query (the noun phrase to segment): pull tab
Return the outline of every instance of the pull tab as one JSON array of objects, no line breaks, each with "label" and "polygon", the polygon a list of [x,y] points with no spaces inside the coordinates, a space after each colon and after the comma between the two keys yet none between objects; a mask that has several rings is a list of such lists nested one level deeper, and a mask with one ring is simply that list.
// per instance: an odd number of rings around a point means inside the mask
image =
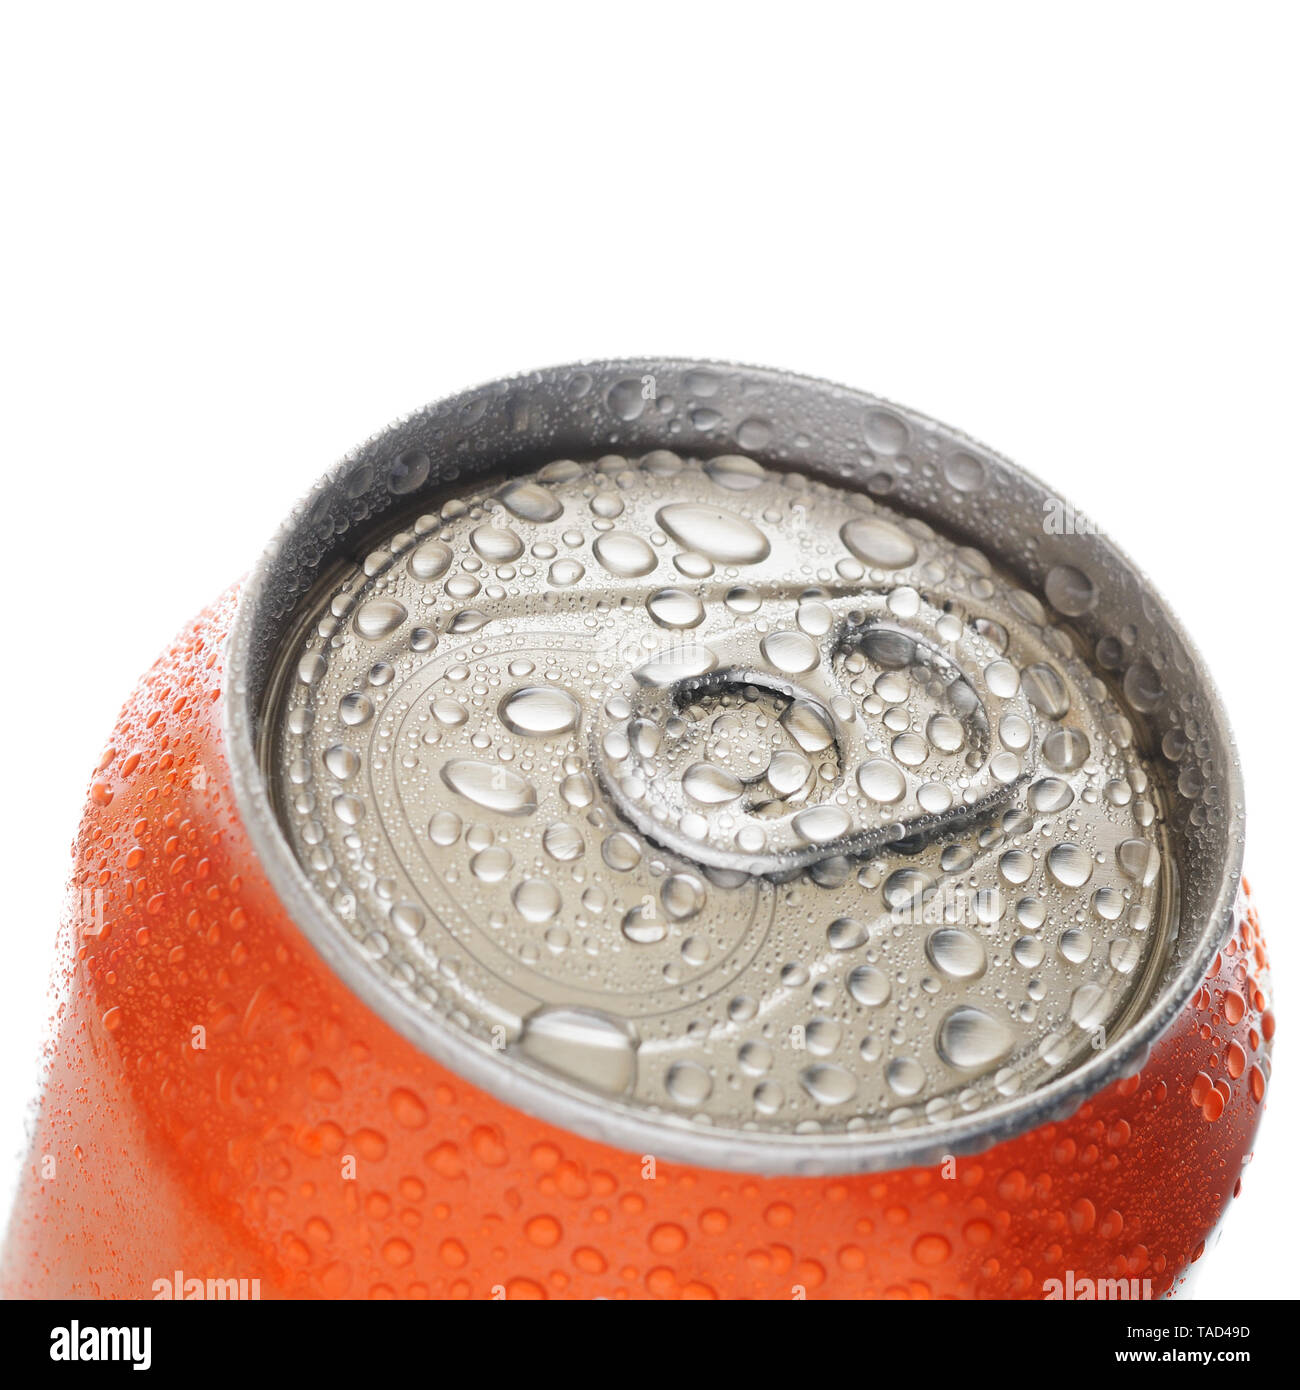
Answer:
[{"label": "pull tab", "polygon": [[817,636],[795,626],[735,629],[723,638],[662,651],[635,672],[638,688],[627,717],[595,733],[593,762],[622,815],[649,838],[708,869],[777,876],[840,854],[863,858],[880,852],[911,853],[1007,807],[1034,772],[1037,751],[1033,713],[1020,689],[1019,673],[979,631],[922,599],[904,619],[888,611],[884,594],[827,602],[825,631]]}]

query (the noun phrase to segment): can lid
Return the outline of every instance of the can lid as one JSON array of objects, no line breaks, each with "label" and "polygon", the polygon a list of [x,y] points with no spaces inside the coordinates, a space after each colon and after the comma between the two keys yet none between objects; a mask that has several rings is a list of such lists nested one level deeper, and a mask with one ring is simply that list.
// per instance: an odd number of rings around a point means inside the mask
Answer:
[{"label": "can lid", "polygon": [[1241,799],[1235,756],[1216,698],[1182,632],[1136,569],[1079,513],[1004,460],[914,413],[825,384],[737,366],[643,362],[557,369],[466,394],[393,427],[330,474],[281,531],[244,594],[232,639],[228,731],[240,807],[273,882],[311,941],[371,1006],[445,1063],[524,1109],[607,1142],[718,1167],[814,1172],[890,1167],[981,1146],[1060,1113],[1138,1060],[1197,984],[1225,926],[1240,862]]}]

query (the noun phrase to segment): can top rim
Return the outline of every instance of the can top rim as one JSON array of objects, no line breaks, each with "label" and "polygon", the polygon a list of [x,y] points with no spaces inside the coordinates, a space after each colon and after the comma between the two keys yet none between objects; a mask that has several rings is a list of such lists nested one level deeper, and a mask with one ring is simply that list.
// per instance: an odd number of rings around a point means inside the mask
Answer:
[{"label": "can top rim", "polygon": [[[884,1170],[932,1163],[947,1155],[975,1152],[1071,1113],[1090,1096],[1144,1065],[1150,1049],[1198,989],[1231,925],[1243,854],[1244,806],[1239,758],[1217,689],[1182,625],[1137,566],[1100,531],[1086,537],[1119,601],[1142,609],[1142,623],[1176,654],[1170,672],[1193,694],[1215,777],[1216,812],[1182,884],[1185,909],[1174,955],[1139,1015],[1109,1044],[1080,1066],[1027,1094],[958,1118],[887,1132],[792,1134],[703,1128],[681,1119],[613,1105],[556,1076],[510,1067],[394,990],[343,945],[334,914],[308,880],[279,825],[259,756],[260,720],[277,639],[330,556],[357,551],[359,542],[337,518],[354,514],[362,477],[371,518],[412,508],[457,481],[523,471],[527,461],[570,453],[693,447],[698,453],[745,452],[763,462],[808,471],[860,491],[874,466],[889,474],[892,460],[864,443],[863,421],[901,421],[909,432],[961,446],[1011,481],[1032,512],[1041,498],[1064,500],[1035,476],[957,431],[890,401],[812,377],[724,362],[642,358],[572,364],[494,381],[428,405],[373,437],[323,476],[267,545],[241,591],[228,643],[222,714],[236,805],[262,869],[288,912],[314,949],[364,1003],[410,1041],[463,1078],[542,1120],[613,1146],[716,1169],[810,1175]],[[647,378],[683,396],[689,383],[711,382],[710,409],[719,419],[698,442],[670,433],[666,417],[618,410],[618,389]],[[772,437],[761,448],[735,437],[742,409],[746,420],[762,410]],[[909,499],[902,506],[951,531],[967,523]],[[907,496],[907,479],[890,475],[894,496]]]}]

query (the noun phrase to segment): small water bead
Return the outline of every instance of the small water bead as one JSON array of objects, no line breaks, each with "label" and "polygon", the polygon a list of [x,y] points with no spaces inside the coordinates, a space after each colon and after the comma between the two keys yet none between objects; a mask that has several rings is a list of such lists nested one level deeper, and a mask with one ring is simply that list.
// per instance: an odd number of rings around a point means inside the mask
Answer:
[{"label": "small water bead", "polygon": [[909,586],[901,586],[892,590],[888,596],[886,606],[894,616],[903,619],[915,618],[921,610],[921,598],[917,590]]},{"label": "small water bead", "polygon": [[682,552],[675,556],[673,560],[674,567],[685,577],[689,579],[702,579],[710,577],[714,572],[715,566],[707,557],[690,552]]},{"label": "small water bead", "polygon": [[992,926],[1002,919],[1006,910],[1006,903],[1002,892],[997,888],[986,888],[978,891],[971,900],[977,920],[985,926]]},{"label": "small water bead", "polygon": [[538,470],[536,477],[539,482],[550,485],[570,482],[582,477],[585,470],[582,464],[570,459],[558,459],[545,464]]},{"label": "small water bead", "polygon": [[972,627],[997,653],[1005,653],[1010,641],[1010,636],[1005,626],[995,620],[982,616],[973,620]]},{"label": "small water bead", "polygon": [[883,899],[892,910],[911,908],[922,902],[926,896],[933,893],[937,886],[935,880],[922,870],[911,868],[901,868],[889,874],[883,886]]},{"label": "small water bead", "polygon": [[1133,791],[1127,780],[1119,779],[1111,779],[1106,784],[1103,790],[1103,794],[1110,805],[1117,807],[1129,806],[1133,799]]},{"label": "small water bead", "polygon": [[662,742],[662,731],[659,725],[649,718],[639,718],[630,722],[627,731],[627,740],[629,748],[640,758],[650,760],[657,756]]},{"label": "small water bead", "polygon": [[908,767],[918,767],[925,761],[929,751],[924,739],[913,733],[904,733],[892,740],[890,747],[891,754],[897,762]]},{"label": "small water bead", "polygon": [[460,700],[447,697],[439,697],[431,702],[430,709],[436,721],[445,728],[458,728],[468,721],[468,711]]},{"label": "small water bead", "polygon": [[940,859],[940,864],[945,873],[954,874],[962,874],[971,868],[974,862],[974,855],[967,845],[959,843],[946,846],[942,852]]},{"label": "small water bead", "polygon": [[489,621],[488,615],[478,609],[465,609],[453,619],[449,630],[454,634],[466,634],[478,631]]},{"label": "small water bead", "polygon": [[590,509],[595,516],[604,520],[614,520],[623,514],[625,510],[625,503],[622,497],[611,491],[605,491],[596,494],[590,501]]},{"label": "small water bead", "polygon": [[717,667],[717,654],[705,644],[692,644],[668,648],[636,668],[633,674],[639,684],[661,688],[705,674]]},{"label": "small water bead", "polygon": [[784,1103],[784,1093],[779,1085],[769,1082],[764,1082],[755,1088],[752,1095],[754,1109],[757,1114],[767,1117],[774,1115],[779,1111]]},{"label": "small water bead", "polygon": [[560,785],[560,795],[571,808],[580,809],[591,805],[595,794],[591,779],[582,773],[574,773],[564,778]]},{"label": "small water bead", "polygon": [[1001,752],[994,755],[989,762],[989,770],[994,780],[1003,785],[1007,785],[1013,782],[1019,777],[1021,770],[1020,761],[1016,754],[1009,752]]},{"label": "small water bead", "polygon": [[1156,710],[1165,699],[1165,690],[1159,675],[1146,659],[1140,659],[1132,665],[1124,675],[1123,684],[1124,693],[1133,708],[1142,713],[1150,713]]},{"label": "small water bead", "polygon": [[988,467],[983,460],[965,450],[956,450],[945,459],[943,465],[943,475],[948,484],[959,492],[968,493],[980,492],[986,485],[988,477]]}]

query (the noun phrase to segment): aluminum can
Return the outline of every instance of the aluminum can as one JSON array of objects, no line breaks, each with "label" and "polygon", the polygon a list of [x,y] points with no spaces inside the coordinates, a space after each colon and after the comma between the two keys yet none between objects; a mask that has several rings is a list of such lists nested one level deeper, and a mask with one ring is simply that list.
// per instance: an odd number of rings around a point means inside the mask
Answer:
[{"label": "aluminum can", "polygon": [[1216,691],[1184,630],[1134,564],[1052,488],[951,428],[866,394],[785,373],[725,364],[650,359],[562,367],[502,381],[433,405],[374,437],[325,476],[288,519],[252,572],[179,635],[127,701],[91,781],[62,923],[39,1104],[1,1267],[7,1296],[146,1298],[1142,1298],[1181,1292],[1239,1189],[1267,1094],[1273,1026],[1266,952],[1241,874],[1244,813],[1239,764]]}]

